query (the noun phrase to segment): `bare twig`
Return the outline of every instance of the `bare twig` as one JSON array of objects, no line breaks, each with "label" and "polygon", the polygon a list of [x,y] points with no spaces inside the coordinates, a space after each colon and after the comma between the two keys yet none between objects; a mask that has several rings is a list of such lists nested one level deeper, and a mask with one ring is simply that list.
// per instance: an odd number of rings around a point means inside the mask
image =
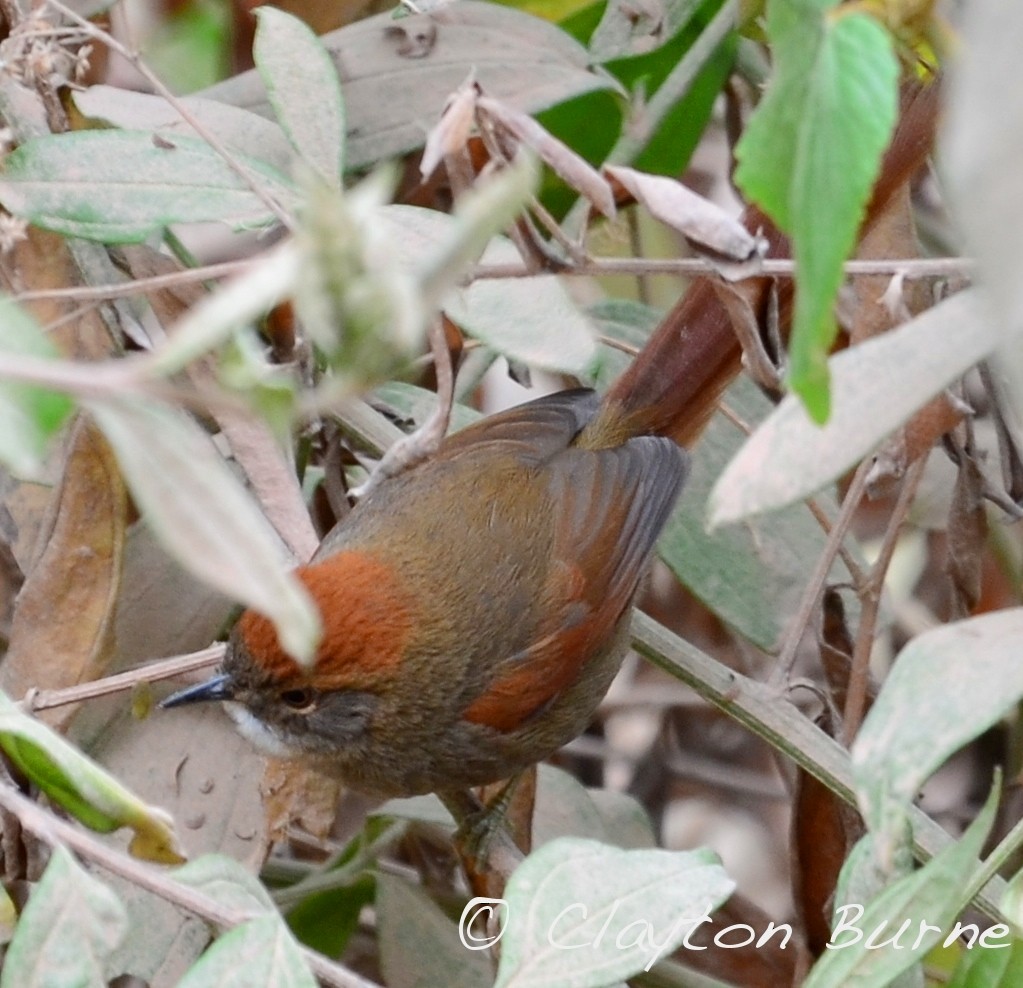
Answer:
[{"label": "bare twig", "polygon": [[861,463],[855,474],[842,505],[839,515],[832,527],[823,551],[806,586],[798,607],[790,620],[779,656],[774,680],[783,682],[788,680],[794,664],[799,643],[817,606],[829,573],[864,492],[871,463],[869,458]]},{"label": "bare twig", "polygon": [[48,690],[30,690],[21,702],[22,708],[29,713],[56,708],[100,697],[128,691],[143,682],[152,683],[208,668],[219,662],[224,655],[224,644],[217,644],[197,652],[165,659],[112,676],[62,689]]},{"label": "bare twig", "polygon": [[437,380],[437,405],[435,411],[415,432],[402,437],[388,448],[386,454],[366,481],[350,493],[357,499],[363,498],[383,480],[404,472],[419,463],[435,451],[448,430],[454,397],[454,371],[442,320],[444,316],[439,316],[430,323],[429,339]]},{"label": "bare twig", "polygon": [[[707,260],[700,258],[661,259],[598,257],[579,262],[565,261],[564,274],[584,276],[614,274],[637,275],[717,275],[717,271]],[[901,273],[906,280],[952,276],[971,277],[975,266],[972,259],[957,257],[936,258],[860,259],[847,261],[843,268],[847,276],[867,276]],[[469,280],[531,277],[535,273],[522,264],[478,264],[470,273]],[[756,272],[756,276],[793,277],[797,267],[792,259],[763,259]]]},{"label": "bare twig", "polygon": [[[0,805],[17,817],[23,828],[52,846],[65,846],[108,871],[220,928],[229,929],[255,918],[255,914],[224,905],[205,893],[176,881],[166,874],[103,843],[95,837],[61,820],[8,785],[0,784]],[[311,971],[325,984],[339,988],[379,988],[379,986],[305,948],[301,948]]]},{"label": "bare twig", "polygon": [[38,300],[69,299],[80,301],[102,301],[174,287],[179,285],[234,275],[244,271],[252,262],[248,260],[238,260],[183,270],[175,273],[131,280],[112,284],[27,291],[12,296],[12,300],[19,303]]},{"label": "bare twig", "polygon": [[869,681],[869,662],[885,577],[896,546],[899,533],[911,505],[926,465],[927,456],[920,456],[908,469],[886,530],[878,556],[872,567],[866,583],[857,587],[861,603],[860,619],[855,640],[842,726],[844,742],[848,745],[855,736],[864,715]]}]

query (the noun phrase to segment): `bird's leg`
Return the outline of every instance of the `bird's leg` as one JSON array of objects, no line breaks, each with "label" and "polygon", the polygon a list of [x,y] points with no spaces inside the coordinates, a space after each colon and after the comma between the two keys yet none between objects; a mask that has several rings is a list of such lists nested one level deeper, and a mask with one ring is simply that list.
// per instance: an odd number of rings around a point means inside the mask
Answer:
[{"label": "bird's leg", "polygon": [[506,824],[507,814],[522,772],[502,784],[495,797],[486,803],[470,789],[454,790],[437,794],[456,821],[457,827],[454,842],[471,875],[493,871],[507,879],[523,858],[523,851],[516,843]]}]

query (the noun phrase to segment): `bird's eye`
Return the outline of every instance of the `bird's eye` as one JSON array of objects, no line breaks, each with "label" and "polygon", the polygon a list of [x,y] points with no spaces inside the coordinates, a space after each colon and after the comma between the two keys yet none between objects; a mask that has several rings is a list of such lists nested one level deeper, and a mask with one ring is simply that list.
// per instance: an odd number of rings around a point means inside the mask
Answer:
[{"label": "bird's eye", "polygon": [[286,705],[292,709],[299,712],[306,712],[314,707],[316,702],[316,694],[314,690],[310,688],[292,688],[280,692],[280,700]]}]

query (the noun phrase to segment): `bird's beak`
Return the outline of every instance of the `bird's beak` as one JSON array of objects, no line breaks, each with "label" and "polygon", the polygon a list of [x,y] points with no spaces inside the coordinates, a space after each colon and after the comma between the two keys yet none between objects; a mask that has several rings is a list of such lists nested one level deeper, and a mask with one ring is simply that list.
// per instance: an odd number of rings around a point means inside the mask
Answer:
[{"label": "bird's beak", "polygon": [[221,674],[199,684],[186,688],[175,693],[161,701],[159,706],[164,709],[201,702],[230,700],[233,696],[229,675]]}]

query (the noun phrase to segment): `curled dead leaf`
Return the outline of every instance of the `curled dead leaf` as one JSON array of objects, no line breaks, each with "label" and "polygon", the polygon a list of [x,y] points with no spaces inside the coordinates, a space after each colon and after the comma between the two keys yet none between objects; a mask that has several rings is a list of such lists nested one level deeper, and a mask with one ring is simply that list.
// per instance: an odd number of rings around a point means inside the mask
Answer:
[{"label": "curled dead leaf", "polygon": [[723,209],[674,179],[643,173],[627,167],[607,165],[603,171],[647,208],[654,217],[681,233],[696,246],[701,246],[724,258],[741,263],[764,257],[766,242],[762,237],[752,234],[738,219],[731,216]]}]

